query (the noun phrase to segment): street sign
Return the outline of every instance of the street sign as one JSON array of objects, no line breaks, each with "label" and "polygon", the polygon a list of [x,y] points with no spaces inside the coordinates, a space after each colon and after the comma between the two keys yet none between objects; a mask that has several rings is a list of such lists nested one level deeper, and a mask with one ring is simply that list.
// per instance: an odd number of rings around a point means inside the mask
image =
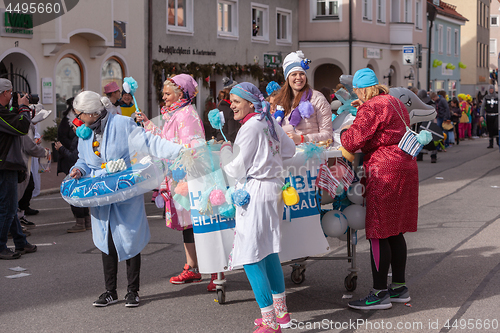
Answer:
[{"label": "street sign", "polygon": [[282,65],[282,57],[281,55],[271,54],[264,54],[264,66],[267,68],[280,68]]},{"label": "street sign", "polygon": [[415,46],[411,45],[413,46],[403,46],[403,65],[414,65],[415,63]]}]

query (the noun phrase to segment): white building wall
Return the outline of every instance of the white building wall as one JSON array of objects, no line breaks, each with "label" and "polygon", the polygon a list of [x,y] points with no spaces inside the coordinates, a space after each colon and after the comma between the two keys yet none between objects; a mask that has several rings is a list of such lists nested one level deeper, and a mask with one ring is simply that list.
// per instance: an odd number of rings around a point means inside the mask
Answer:
[{"label": "white building wall", "polygon": [[[55,88],[55,73],[58,62],[67,54],[73,54],[81,61],[84,80],[83,89],[95,91],[101,93],[103,89],[101,85],[101,69],[103,64],[109,57],[114,56],[120,59],[124,66],[124,76],[133,76],[140,86],[135,96],[141,109],[146,108],[147,92],[147,76],[146,65],[147,55],[146,4],[145,0],[111,0],[107,1],[93,0],[81,1],[70,11],[56,19],[33,28],[33,38],[29,39],[12,37],[0,37],[0,60],[7,64],[13,62],[16,68],[23,68],[27,72],[32,92],[41,95],[41,79],[51,77]],[[113,25],[114,20],[126,22],[126,48],[113,48],[114,41],[113,36],[114,32]],[[53,121],[46,120],[39,125],[41,134],[46,127],[54,125]],[[53,96],[54,103],[45,105],[46,109],[56,110],[56,98],[54,87]],[[52,112],[51,118],[55,120],[56,113]]]}]

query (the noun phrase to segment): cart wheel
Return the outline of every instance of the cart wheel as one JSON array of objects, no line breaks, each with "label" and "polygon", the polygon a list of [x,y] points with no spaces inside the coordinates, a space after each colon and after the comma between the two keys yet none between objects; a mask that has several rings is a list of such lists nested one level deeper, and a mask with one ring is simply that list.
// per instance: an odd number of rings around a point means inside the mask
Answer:
[{"label": "cart wheel", "polygon": [[225,302],[225,291],[222,289],[218,289],[217,292],[217,299],[219,304],[224,304]]},{"label": "cart wheel", "polygon": [[294,268],[292,271],[291,275],[291,279],[293,283],[298,284],[300,284],[304,282],[305,278],[305,269],[302,270],[298,268]]},{"label": "cart wheel", "polygon": [[353,291],[356,289],[357,285],[357,276],[353,276],[349,275],[347,276],[346,277],[344,283],[347,291]]}]

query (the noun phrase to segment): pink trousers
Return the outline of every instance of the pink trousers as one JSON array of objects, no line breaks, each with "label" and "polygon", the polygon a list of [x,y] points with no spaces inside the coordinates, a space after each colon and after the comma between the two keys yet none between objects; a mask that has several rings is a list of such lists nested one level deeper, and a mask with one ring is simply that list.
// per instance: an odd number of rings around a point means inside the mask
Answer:
[{"label": "pink trousers", "polygon": [[465,138],[465,133],[467,133],[469,138],[471,138],[471,123],[460,123],[459,126],[459,138],[461,139]]}]

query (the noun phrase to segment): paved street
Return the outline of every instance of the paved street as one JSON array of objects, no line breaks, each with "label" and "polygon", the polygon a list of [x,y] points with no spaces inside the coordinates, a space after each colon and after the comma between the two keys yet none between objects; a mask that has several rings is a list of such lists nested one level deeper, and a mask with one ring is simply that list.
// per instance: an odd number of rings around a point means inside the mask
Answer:
[{"label": "paved street", "polygon": [[[369,312],[347,309],[348,294],[355,298],[365,297],[371,286],[369,247],[363,233],[359,233],[358,254],[359,275],[355,292],[346,292],[344,281],[349,265],[346,261],[307,261],[306,281],[299,286],[290,281],[291,267],[284,266],[288,308],[296,321],[296,329],[283,330],[289,332],[493,332],[500,328],[500,242],[500,154],[498,149],[486,149],[488,139],[477,139],[472,141],[466,140],[438,155],[438,163],[431,165],[429,155],[420,163],[419,232],[406,235],[408,250],[407,280],[412,298],[409,306],[394,304],[392,309]],[[206,292],[209,276],[205,276],[203,282],[189,285],[173,285],[167,280],[180,272],[185,261],[181,233],[166,228],[159,209],[149,202],[150,194],[145,196],[152,237],[151,242],[143,252],[140,296],[142,304],[137,308],[125,308],[123,299],[126,292],[125,263],[120,264],[118,292],[121,301],[106,308],[95,308],[91,304],[104,290],[100,251],[93,246],[91,232],[69,234],[65,231],[74,223],[70,208],[57,193],[38,197],[32,201],[32,207],[40,210],[40,214],[30,218],[37,224],[28,240],[39,247],[38,252],[12,261],[0,261],[0,321],[4,332],[252,332],[252,322],[260,313],[245,275],[241,270],[227,274],[226,305],[214,302],[215,294]],[[336,240],[329,240],[334,249],[328,256],[344,254],[346,243]],[[16,279],[4,278],[17,273],[8,269],[20,265],[31,275]]]}]

